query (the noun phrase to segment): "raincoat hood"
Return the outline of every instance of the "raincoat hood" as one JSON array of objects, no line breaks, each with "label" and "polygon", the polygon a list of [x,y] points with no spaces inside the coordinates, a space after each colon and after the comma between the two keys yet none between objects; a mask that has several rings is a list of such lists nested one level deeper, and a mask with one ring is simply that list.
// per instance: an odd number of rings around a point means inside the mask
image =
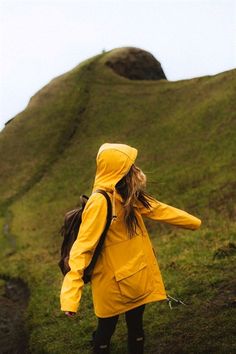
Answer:
[{"label": "raincoat hood", "polygon": [[95,190],[99,188],[107,190],[114,190],[117,183],[120,179],[126,175],[131,167],[134,163],[137,156],[138,150],[134,148],[124,144],[104,143],[99,149],[96,160],[97,164],[97,168],[93,190]]}]

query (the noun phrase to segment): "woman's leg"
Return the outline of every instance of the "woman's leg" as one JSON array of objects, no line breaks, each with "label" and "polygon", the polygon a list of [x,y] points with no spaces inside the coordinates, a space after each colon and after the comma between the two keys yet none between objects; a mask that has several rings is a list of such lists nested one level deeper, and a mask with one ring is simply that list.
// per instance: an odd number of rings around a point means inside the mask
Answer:
[{"label": "woman's leg", "polygon": [[143,305],[136,308],[126,312],[125,315],[128,331],[128,349],[130,354],[142,354],[144,349],[144,340],[143,319],[143,315],[145,307],[145,305]]},{"label": "woman's leg", "polygon": [[96,330],[93,335],[94,351],[94,353],[109,353],[110,340],[115,330],[116,326],[119,316],[117,316],[119,315],[107,318],[98,318],[98,325]]}]

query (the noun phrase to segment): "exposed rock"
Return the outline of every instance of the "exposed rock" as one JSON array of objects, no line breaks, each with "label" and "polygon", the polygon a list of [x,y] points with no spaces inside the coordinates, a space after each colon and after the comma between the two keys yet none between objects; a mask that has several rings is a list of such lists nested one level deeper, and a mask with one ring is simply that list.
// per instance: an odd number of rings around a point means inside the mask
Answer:
[{"label": "exposed rock", "polygon": [[152,54],[139,48],[129,47],[113,49],[111,52],[107,54],[107,60],[105,64],[112,68],[116,73],[122,76],[132,80],[156,80],[167,79],[161,65]]}]

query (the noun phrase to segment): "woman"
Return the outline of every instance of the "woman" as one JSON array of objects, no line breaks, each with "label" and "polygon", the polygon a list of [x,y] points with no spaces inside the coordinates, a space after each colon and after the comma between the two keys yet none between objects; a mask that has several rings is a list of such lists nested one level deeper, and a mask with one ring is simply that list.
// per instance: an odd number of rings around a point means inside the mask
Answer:
[{"label": "woman", "polygon": [[84,210],[78,237],[71,249],[69,264],[71,269],[66,275],[63,282],[61,292],[61,309],[70,317],[78,311],[83,284],[83,272],[90,262],[95,249],[106,223],[107,205],[105,197],[101,193],[96,193],[96,189],[103,189],[108,193],[112,200],[113,217],[111,225],[107,233],[104,245],[93,272],[91,283],[95,313],[98,318],[98,329],[93,333],[94,353],[109,353],[109,347],[112,334],[114,333],[119,314],[125,313],[128,331],[128,351],[133,354],[143,353],[144,335],[142,321],[145,304],[155,301],[159,301],[167,299],[165,288],[152,245],[143,221],[144,217],[167,223],[188,229],[195,230],[200,226],[201,220],[181,210],[160,202],[149,196],[145,192],[146,177],[141,170],[134,165],[137,154],[136,149],[124,144],[110,144],[106,143],[100,147],[97,157],[97,168],[93,190]]}]

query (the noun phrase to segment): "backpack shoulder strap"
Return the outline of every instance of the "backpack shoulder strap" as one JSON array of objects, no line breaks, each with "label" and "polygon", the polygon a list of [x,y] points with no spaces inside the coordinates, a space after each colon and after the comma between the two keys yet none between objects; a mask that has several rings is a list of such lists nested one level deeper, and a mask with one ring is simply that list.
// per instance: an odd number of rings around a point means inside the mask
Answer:
[{"label": "backpack shoulder strap", "polygon": [[102,194],[106,199],[107,201],[107,224],[105,228],[105,230],[108,224],[108,228],[109,228],[112,218],[112,204],[109,196],[107,192],[101,189],[98,189],[94,192]]},{"label": "backpack shoulder strap", "polygon": [[106,198],[107,204],[107,215],[106,224],[102,234],[97,245],[95,250],[91,261],[87,268],[85,269],[83,277],[84,283],[86,283],[90,281],[92,272],[97,261],[98,257],[101,252],[105,239],[106,235],[111,223],[112,219],[112,204],[109,196],[104,190],[98,189],[94,192],[100,193]]},{"label": "backpack shoulder strap", "polygon": [[[102,247],[105,240],[105,237],[108,230],[110,226],[112,219],[112,204],[109,196],[106,191],[105,191],[101,189],[98,189],[94,192],[100,193],[106,198],[107,204],[107,219],[105,227],[103,232],[101,236],[98,244],[96,249],[98,248],[99,250],[98,252],[100,253]],[[101,249],[100,246],[100,242],[101,244]],[[96,250],[94,251],[96,252]]]}]

